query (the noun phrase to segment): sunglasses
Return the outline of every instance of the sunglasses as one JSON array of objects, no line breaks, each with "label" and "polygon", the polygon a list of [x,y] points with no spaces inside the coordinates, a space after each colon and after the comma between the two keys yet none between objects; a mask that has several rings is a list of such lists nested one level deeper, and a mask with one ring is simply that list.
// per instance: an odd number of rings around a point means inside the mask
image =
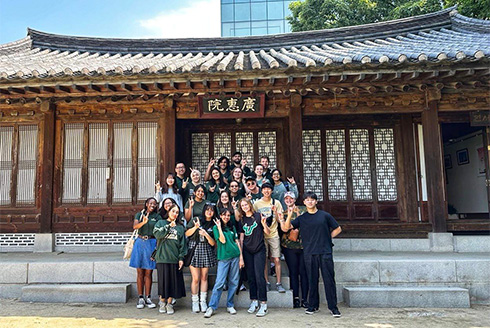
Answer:
[{"label": "sunglasses", "polygon": [[253,185],[257,182],[251,181],[253,182],[247,182],[246,185],[249,186]]}]

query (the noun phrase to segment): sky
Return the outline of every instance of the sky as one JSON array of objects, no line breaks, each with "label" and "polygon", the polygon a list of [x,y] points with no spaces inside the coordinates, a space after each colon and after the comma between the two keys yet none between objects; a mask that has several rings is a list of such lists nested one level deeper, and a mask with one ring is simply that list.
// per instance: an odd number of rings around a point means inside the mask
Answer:
[{"label": "sky", "polygon": [[220,0],[55,0],[0,0],[0,44],[11,42],[24,38],[27,34],[28,27],[39,31],[56,34],[81,36],[123,38],[169,38],[192,37],[215,37],[220,36]]}]

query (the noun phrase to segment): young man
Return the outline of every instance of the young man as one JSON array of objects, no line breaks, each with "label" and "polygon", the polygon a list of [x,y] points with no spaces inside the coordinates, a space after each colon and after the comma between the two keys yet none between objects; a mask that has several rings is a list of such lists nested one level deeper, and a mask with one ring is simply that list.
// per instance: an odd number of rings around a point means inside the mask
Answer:
[{"label": "young man", "polygon": [[181,195],[183,200],[184,204],[188,198],[188,194],[186,192],[186,186],[188,182],[188,177],[186,180],[185,174],[186,168],[184,163],[182,162],[177,162],[175,166],[176,179],[175,183],[178,189],[179,194]]},{"label": "young man", "polygon": [[306,314],[312,314],[318,310],[319,306],[319,271],[321,271],[327,300],[329,309],[334,317],[340,317],[341,314],[337,307],[336,285],[334,274],[334,266],[332,252],[332,239],[341,233],[341,228],[332,215],[317,208],[317,195],[309,191],[304,194],[304,201],[307,211],[291,222],[294,210],[294,207],[288,209],[288,216],[284,225],[286,231],[292,228],[297,229],[299,228],[303,247],[306,269],[309,282],[309,293],[308,302],[309,306],[306,311]]},{"label": "young man", "polygon": [[233,155],[231,159],[232,159],[232,163],[230,166],[230,172],[233,172],[234,167],[239,167],[242,169],[244,177],[245,176],[250,176],[251,174],[251,169],[246,166],[247,162],[246,160],[242,158],[242,153],[238,151],[236,151]]},{"label": "young man", "polygon": [[[276,288],[279,293],[285,293],[286,291],[283,287],[281,281],[281,263],[280,258],[281,254],[280,247],[280,240],[278,230],[278,221],[283,218],[283,211],[281,203],[277,200],[273,200],[271,196],[273,188],[272,184],[268,183],[264,183],[261,190],[263,197],[254,203],[254,210],[259,212],[263,216],[272,219],[268,222],[272,221],[269,226],[270,230],[270,234],[265,234],[266,255],[270,256],[275,265],[276,278],[277,278]],[[269,287],[267,264],[264,273],[267,285]]]},{"label": "young man", "polygon": [[260,163],[263,167],[263,176],[270,182],[274,181],[272,179],[271,168],[269,167],[270,163],[270,160],[268,156],[264,155],[260,157]]},{"label": "young man", "polygon": [[252,203],[252,204],[263,197],[263,195],[260,188],[257,184],[256,180],[252,177],[248,176],[245,180],[245,190],[247,197],[248,195],[250,199]]}]

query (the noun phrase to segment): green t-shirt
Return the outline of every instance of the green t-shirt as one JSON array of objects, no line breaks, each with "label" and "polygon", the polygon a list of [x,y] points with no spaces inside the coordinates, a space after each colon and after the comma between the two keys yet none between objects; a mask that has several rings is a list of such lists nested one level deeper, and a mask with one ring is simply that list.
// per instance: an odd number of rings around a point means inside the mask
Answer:
[{"label": "green t-shirt", "polygon": [[220,234],[217,226],[214,226],[213,229],[214,238],[217,244],[217,260],[228,260],[240,256],[240,251],[238,246],[236,242],[235,242],[238,238],[235,227],[229,228],[223,228],[223,234],[225,238],[225,243],[220,243],[219,238]]},{"label": "green t-shirt", "polygon": [[[145,236],[153,236],[153,230],[156,223],[160,220],[162,220],[161,216],[157,213],[153,212],[149,214],[148,218],[148,222],[138,229],[138,235]],[[142,213],[138,212],[135,216],[135,220],[136,220],[141,223],[142,216],[141,218]]]},{"label": "green t-shirt", "polygon": [[[292,249],[303,249],[302,245],[301,240],[298,236],[298,241],[293,241],[289,240],[290,231],[287,232],[282,234],[281,239],[281,246],[285,248]],[[293,212],[291,222],[293,222],[297,217],[305,212],[306,212],[306,208],[303,206],[297,206],[298,212]],[[284,219],[286,219],[288,215],[287,208],[284,212]]]},{"label": "green t-shirt", "polygon": [[185,228],[181,225],[177,225],[174,227],[170,227],[169,221],[165,220],[159,220],[155,226],[153,232],[157,240],[157,250],[155,258],[157,263],[178,263],[179,260],[183,260],[187,252],[187,248],[185,236]]},{"label": "green t-shirt", "polygon": [[[191,221],[194,217],[200,217],[202,213],[204,207],[206,203],[206,200],[203,199],[201,202],[194,201],[193,212],[191,217]],[[189,207],[189,201],[187,201],[185,205],[185,209],[188,209]]]},{"label": "green t-shirt", "polygon": [[219,198],[219,185],[215,185],[215,187],[214,192],[211,192],[210,189],[212,187],[212,183],[208,181],[207,183],[206,181],[206,187],[207,193],[206,200],[210,202],[215,204],[218,202]]}]

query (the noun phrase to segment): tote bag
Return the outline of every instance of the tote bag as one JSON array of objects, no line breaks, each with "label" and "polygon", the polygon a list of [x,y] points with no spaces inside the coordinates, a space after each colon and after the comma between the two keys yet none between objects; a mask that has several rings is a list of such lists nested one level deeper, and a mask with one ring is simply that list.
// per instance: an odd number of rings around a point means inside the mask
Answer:
[{"label": "tote bag", "polygon": [[123,250],[124,251],[123,258],[124,260],[130,259],[132,252],[136,236],[137,230],[138,229],[135,229],[132,234],[131,236],[126,243]]}]

